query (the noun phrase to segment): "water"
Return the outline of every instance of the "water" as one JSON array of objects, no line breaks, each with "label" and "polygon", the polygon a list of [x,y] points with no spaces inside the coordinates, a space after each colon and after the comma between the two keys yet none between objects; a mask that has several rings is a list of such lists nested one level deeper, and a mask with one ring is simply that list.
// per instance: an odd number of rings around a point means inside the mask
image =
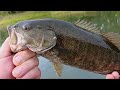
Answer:
[{"label": "water", "polygon": [[105,79],[105,76],[100,74],[98,74],[91,72],[79,69],[65,65],[62,66],[64,66],[63,71],[63,73],[61,77],[58,77],[55,72],[54,70],[51,62],[49,62],[49,60],[43,57],[38,57],[39,59],[39,63],[40,61],[39,67],[41,71],[41,79]]}]

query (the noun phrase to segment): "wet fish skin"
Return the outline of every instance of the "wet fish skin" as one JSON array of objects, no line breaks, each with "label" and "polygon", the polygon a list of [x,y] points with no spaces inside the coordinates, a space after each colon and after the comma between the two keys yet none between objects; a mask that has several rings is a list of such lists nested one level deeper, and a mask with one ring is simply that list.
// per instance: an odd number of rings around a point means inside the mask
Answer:
[{"label": "wet fish skin", "polygon": [[[108,40],[108,39],[99,34],[91,32],[79,27],[79,28],[77,27],[73,24],[65,21],[53,19],[44,19],[40,20],[27,20],[22,22],[18,22],[15,26],[19,27],[14,29],[16,30],[15,31],[21,34],[23,38],[26,42],[30,41],[29,45],[34,46],[35,43],[37,43],[41,42],[42,36],[41,37],[43,31],[51,31],[55,33],[57,39],[56,41],[56,45],[50,49],[41,54],[40,50],[35,52],[45,57],[53,62],[58,61],[64,64],[72,66],[78,68],[86,70],[103,74],[107,74],[115,70],[120,70],[120,55],[119,51],[116,46],[109,41]],[[30,26],[30,30],[29,31],[25,31],[22,29],[20,28],[24,25],[26,25]],[[34,43],[30,40],[34,40],[35,41]],[[43,42],[43,46],[45,45]],[[39,28],[37,27],[38,25],[39,27]],[[28,35],[29,37],[29,38],[27,37]],[[38,49],[37,47],[36,50]],[[19,38],[18,36],[17,38]],[[49,41],[48,43],[50,43]],[[26,45],[25,43],[24,45]]]},{"label": "wet fish skin", "polygon": [[[73,41],[73,42],[70,47],[70,44],[66,42],[67,41],[63,38],[61,38],[61,40],[63,43],[64,44],[60,43],[56,43],[58,44],[53,48],[50,50],[42,54],[42,56],[47,58],[48,59],[52,60],[54,57],[54,59],[59,58],[60,62],[62,62],[64,64],[79,68],[80,69],[82,69],[90,71],[97,73],[106,75],[106,74],[110,73],[115,70],[120,70],[120,53],[116,53],[115,51],[110,50],[110,49],[99,46],[89,43],[79,41],[72,38],[65,38],[69,41]],[[75,45],[72,45],[73,43]],[[60,40],[59,38],[58,40]],[[64,42],[63,40],[64,39]],[[69,47],[68,45],[69,44]]]}]

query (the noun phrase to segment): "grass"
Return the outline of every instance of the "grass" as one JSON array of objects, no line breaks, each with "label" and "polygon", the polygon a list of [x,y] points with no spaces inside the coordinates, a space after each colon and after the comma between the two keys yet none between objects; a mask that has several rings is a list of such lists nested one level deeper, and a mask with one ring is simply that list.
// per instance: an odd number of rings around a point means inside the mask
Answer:
[{"label": "grass", "polygon": [[[1,21],[0,22],[0,28],[3,28],[7,26],[8,25],[14,24],[19,21],[24,20],[34,19],[47,18],[53,18],[66,20],[71,21],[71,17],[75,19],[77,19],[86,14],[85,13],[84,11],[79,12],[77,11],[69,12],[71,11],[26,11],[28,12],[14,14],[3,17]],[[76,17],[73,16],[78,16]]]},{"label": "grass", "polygon": [[37,19],[48,18],[52,18],[64,20],[71,22],[74,22],[78,20],[79,19],[85,19],[92,22],[96,24],[104,31],[109,32],[109,31],[116,32],[120,33],[120,29],[119,31],[120,25],[120,11],[98,11],[100,12],[94,11],[28,11],[20,13],[12,14],[8,14],[7,12],[1,11],[0,12],[0,43],[4,43],[3,42],[8,35],[7,33],[6,26],[8,25],[12,25],[20,21],[24,20]]}]

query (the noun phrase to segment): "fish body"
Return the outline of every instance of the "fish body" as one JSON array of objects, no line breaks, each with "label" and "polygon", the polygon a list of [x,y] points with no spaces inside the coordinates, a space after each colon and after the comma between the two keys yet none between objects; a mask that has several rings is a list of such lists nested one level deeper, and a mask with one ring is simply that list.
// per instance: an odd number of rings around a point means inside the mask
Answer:
[{"label": "fish body", "polygon": [[[38,20],[27,20],[19,22],[13,26],[9,26],[8,29],[9,35],[11,39],[10,44],[11,49],[13,52],[17,52],[25,49],[28,48],[32,51],[37,53],[37,54],[42,56],[48,59],[52,62],[55,69],[58,75],[60,76],[62,72],[61,70],[62,68],[61,64],[69,65],[73,67],[103,74],[107,74],[115,70],[120,70],[120,58],[119,43],[113,44],[115,37],[111,39],[110,36],[115,35],[112,33],[106,34],[101,33],[97,33],[89,29],[91,26],[84,23],[80,22],[80,21],[75,24],[61,20],[53,19],[40,19]],[[81,27],[84,24],[85,28]],[[85,29],[87,27],[89,30]],[[95,27],[94,30],[96,29]]]}]

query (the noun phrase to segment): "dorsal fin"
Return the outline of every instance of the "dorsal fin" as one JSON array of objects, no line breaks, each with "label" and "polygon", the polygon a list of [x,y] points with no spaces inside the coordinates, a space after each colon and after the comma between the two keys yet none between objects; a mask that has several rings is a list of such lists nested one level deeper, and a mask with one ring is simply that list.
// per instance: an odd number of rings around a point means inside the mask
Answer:
[{"label": "dorsal fin", "polygon": [[108,32],[106,33],[102,33],[102,35],[106,38],[112,43],[120,50],[120,35],[118,33]]},{"label": "dorsal fin", "polygon": [[81,20],[79,19],[78,21],[74,23],[75,25],[76,26],[80,28],[82,28],[86,30],[94,33],[101,34],[101,30],[95,25],[97,24],[91,24],[93,23],[86,21],[88,20]]}]

